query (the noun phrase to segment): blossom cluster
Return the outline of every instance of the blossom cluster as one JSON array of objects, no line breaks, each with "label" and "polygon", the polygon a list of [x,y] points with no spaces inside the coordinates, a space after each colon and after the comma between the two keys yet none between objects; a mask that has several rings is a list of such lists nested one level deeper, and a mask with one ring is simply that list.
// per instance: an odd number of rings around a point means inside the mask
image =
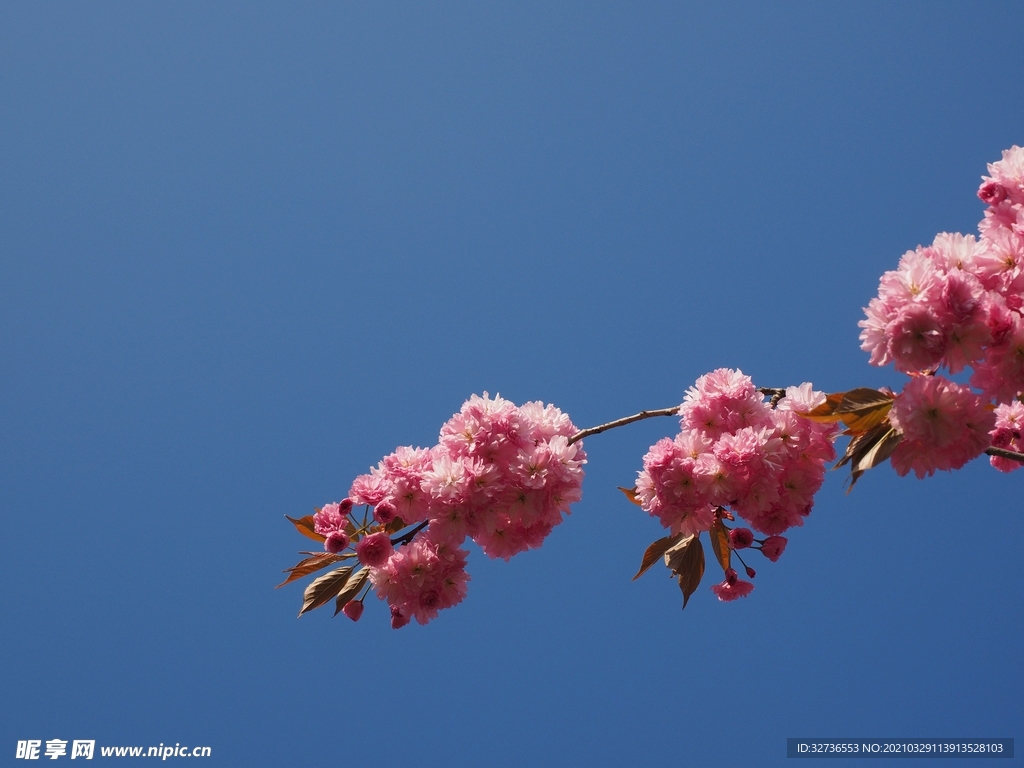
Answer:
[{"label": "blossom cluster", "polygon": [[[1016,401],[1012,403],[997,406],[994,413],[995,419],[994,428],[991,434],[993,446],[1024,454],[1024,403]],[[1020,468],[1021,464],[1015,460],[994,456],[990,458],[992,465],[1000,471],[1007,472]]]},{"label": "blossom cluster", "polygon": [[[970,384],[978,393],[935,375],[935,383],[910,382],[894,406],[895,421],[908,427],[891,460],[901,476],[912,469],[920,477],[940,469],[956,469],[982,452],[989,443],[978,436],[982,427],[992,430],[992,419],[979,419],[979,410],[990,402],[1008,403],[1024,392],[1024,148],[1015,146],[1003,153],[1002,161],[991,164],[977,195],[989,205],[979,226],[980,236],[940,233],[930,245],[905,253],[896,269],[882,275],[878,296],[870,301],[860,325],[862,348],[870,354],[870,363],[880,366],[892,363],[897,370],[913,375],[934,373],[943,366],[953,375],[971,366]],[[970,433],[957,440],[952,433],[957,430]]]},{"label": "blossom cluster", "polygon": [[[776,560],[786,540],[778,534],[801,524],[813,507],[813,497],[823,482],[826,463],[836,458],[833,442],[838,429],[834,424],[820,423],[801,417],[825,401],[825,394],[814,391],[809,383],[789,388],[773,409],[749,378],[739,370],[719,369],[700,377],[679,408],[681,429],[674,439],[663,438],[646,453],[636,484],[637,502],[674,534],[697,534],[710,530],[729,508],[747,521],[753,529],[770,537],[761,543],[763,553]],[[714,589],[721,600],[748,594],[752,586],[727,572],[726,582]],[[733,549],[748,547],[755,539],[735,535],[744,529],[733,529],[730,543]]]},{"label": "blossom cluster", "polygon": [[[534,401],[519,407],[501,397],[491,398],[485,392],[483,397],[472,396],[442,428],[438,444],[429,449],[401,447],[353,482],[347,498],[338,504],[324,506],[314,517],[317,533],[326,536],[325,548],[335,553],[349,546],[345,518],[353,506],[365,505],[373,509],[373,524],[367,527],[353,549],[360,562],[369,569],[369,578],[379,597],[388,601],[395,629],[414,619],[424,625],[441,610],[459,603],[466,595],[466,551],[460,547],[470,537],[489,557],[507,559],[527,549],[539,547],[573,502],[579,501],[586,455],[580,442],[569,443],[576,430],[568,416],[553,406]],[[405,545],[395,548],[387,531],[418,523],[426,528]]]}]

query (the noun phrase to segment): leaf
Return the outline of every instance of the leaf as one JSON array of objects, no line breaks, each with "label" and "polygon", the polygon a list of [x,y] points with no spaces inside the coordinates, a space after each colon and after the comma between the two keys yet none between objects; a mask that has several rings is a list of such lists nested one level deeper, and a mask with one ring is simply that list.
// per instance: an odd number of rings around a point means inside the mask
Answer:
[{"label": "leaf", "polygon": [[327,538],[315,532],[312,514],[299,519],[295,519],[285,514],[285,516],[296,528],[301,534],[315,541],[324,542]]},{"label": "leaf", "polygon": [[724,571],[731,567],[731,548],[729,542],[728,532],[720,520],[716,520],[709,532],[712,548],[716,558]]},{"label": "leaf", "polygon": [[383,528],[389,534],[395,533],[406,527],[406,524],[400,517],[396,517]]},{"label": "leaf", "polygon": [[849,493],[859,478],[865,471],[878,465],[888,459],[902,438],[902,434],[896,431],[887,419],[865,433],[855,436],[847,446],[844,456],[833,469],[838,469],[847,464],[851,463],[851,483],[847,493]]},{"label": "leaf", "polygon": [[338,595],[345,585],[354,569],[350,566],[346,566],[335,570],[318,578],[309,584],[304,593],[304,602],[298,616],[321,606]]},{"label": "leaf", "polygon": [[277,586],[278,588],[286,584],[310,574],[344,558],[336,554],[325,552],[319,552],[301,561],[296,565],[283,571],[290,574],[286,580]]},{"label": "leaf", "polygon": [[817,422],[830,423],[839,421],[842,417],[835,411],[842,402],[846,393],[841,392],[826,395],[826,402],[818,406],[809,412],[799,414],[802,416]]},{"label": "leaf", "polygon": [[346,604],[356,596],[363,586],[367,579],[369,574],[368,568],[364,567],[357,572],[348,582],[337,596],[335,616],[343,609]]},{"label": "leaf", "polygon": [[863,453],[854,460],[851,469],[851,491],[854,484],[863,472],[882,463],[890,457],[902,438],[902,434],[891,427],[887,421],[882,427],[889,427]]},{"label": "leaf", "polygon": [[641,506],[641,502],[637,499],[637,491],[636,487],[629,489],[619,486],[617,488],[628,498],[630,502],[638,506]]},{"label": "leaf", "polygon": [[640,568],[632,580],[636,580],[664,555],[666,551],[680,541],[684,534],[675,534],[677,535],[662,538],[649,545],[642,558],[642,562]]},{"label": "leaf", "polygon": [[677,576],[678,582],[683,595],[683,609],[685,609],[689,598],[696,590],[700,583],[705,569],[705,561],[703,547],[698,536],[691,535],[686,537],[666,552],[664,556],[666,564]]},{"label": "leaf", "polygon": [[663,558],[666,565],[673,573],[678,574],[678,567],[687,549],[698,537],[693,534],[684,537],[671,547],[665,551]]},{"label": "leaf", "polygon": [[885,421],[894,401],[894,396],[869,388],[857,388],[846,393],[836,411],[851,434],[860,434],[868,431]]}]

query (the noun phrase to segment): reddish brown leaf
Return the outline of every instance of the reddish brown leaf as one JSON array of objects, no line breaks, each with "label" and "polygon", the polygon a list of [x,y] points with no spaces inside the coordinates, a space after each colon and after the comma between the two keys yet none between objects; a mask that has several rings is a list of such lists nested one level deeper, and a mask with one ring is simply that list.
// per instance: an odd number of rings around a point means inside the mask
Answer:
[{"label": "reddish brown leaf", "polygon": [[285,514],[285,516],[296,528],[301,534],[315,541],[324,542],[327,538],[319,534],[314,530],[313,515],[308,515],[299,519],[295,519]]},{"label": "reddish brown leaf", "polygon": [[390,534],[395,533],[406,527],[405,522],[400,517],[396,517],[389,523],[385,526],[384,530]]},{"label": "reddish brown leaf", "polygon": [[819,422],[829,423],[839,421],[841,417],[836,411],[840,404],[841,404],[846,393],[841,393],[826,394],[826,402],[820,405],[811,411],[805,414],[799,414],[804,417]]},{"label": "reddish brown leaf", "polygon": [[676,534],[678,535],[663,538],[656,541],[649,545],[642,558],[642,562],[640,568],[632,580],[636,580],[664,555],[666,551],[679,542],[684,534]]},{"label": "reddish brown leaf", "polygon": [[345,605],[357,595],[365,583],[369,574],[368,569],[364,567],[357,572],[348,582],[337,596],[335,616],[343,609]]},{"label": "reddish brown leaf", "polygon": [[712,548],[716,558],[724,571],[730,567],[731,561],[731,549],[729,543],[729,539],[728,532],[720,520],[716,520],[709,532]]},{"label": "reddish brown leaf", "polygon": [[847,492],[849,493],[859,478],[866,470],[878,465],[890,457],[902,437],[891,425],[887,419],[862,434],[854,436],[848,445],[843,457],[833,468],[837,469],[851,463],[851,484]]},{"label": "reddish brown leaf", "polygon": [[690,534],[681,539],[675,544],[665,551],[663,557],[665,564],[673,573],[678,574],[678,567],[687,550],[693,542],[698,540],[697,536]]},{"label": "reddish brown leaf", "polygon": [[858,388],[845,393],[843,400],[836,410],[850,434],[862,434],[880,424],[886,419],[894,401],[894,396],[869,388]]},{"label": "reddish brown leaf", "polygon": [[323,552],[319,553],[315,553],[311,556],[301,561],[296,565],[283,571],[290,574],[286,580],[277,586],[278,588],[286,584],[310,574],[344,558],[343,557],[329,552]]},{"label": "reddish brown leaf", "polygon": [[684,610],[689,598],[700,584],[705,568],[704,550],[699,537],[691,535],[684,538],[665,553],[664,558],[667,566],[676,574],[679,585],[683,595],[683,608]]},{"label": "reddish brown leaf", "polygon": [[634,487],[630,489],[623,487],[619,486],[618,488],[627,498],[630,502],[638,506],[641,506],[641,502],[637,499],[637,489]]},{"label": "reddish brown leaf", "polygon": [[352,566],[346,566],[330,572],[318,578],[309,584],[304,593],[304,602],[298,616],[321,606],[338,595],[345,586],[353,570]]}]

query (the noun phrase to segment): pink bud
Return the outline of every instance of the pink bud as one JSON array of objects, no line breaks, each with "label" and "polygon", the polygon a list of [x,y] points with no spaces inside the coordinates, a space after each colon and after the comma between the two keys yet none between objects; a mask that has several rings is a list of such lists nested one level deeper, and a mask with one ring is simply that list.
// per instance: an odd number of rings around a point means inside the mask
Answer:
[{"label": "pink bud", "polygon": [[769,536],[763,543],[761,547],[762,552],[771,562],[776,562],[784,551],[788,542],[787,537],[777,536]]},{"label": "pink bud", "polygon": [[735,569],[729,567],[725,572],[725,580],[727,584],[731,585],[735,585],[738,579],[738,575]]},{"label": "pink bud", "polygon": [[735,528],[729,532],[729,536],[730,544],[733,549],[741,549],[749,547],[753,543],[754,539],[752,531],[747,528]]},{"label": "pink bud", "polygon": [[339,512],[344,515],[347,515],[352,509],[354,505],[353,502],[350,498],[346,498],[339,502]]},{"label": "pink bud", "polygon": [[997,205],[1005,200],[1007,194],[1005,188],[995,181],[989,181],[982,184],[978,191],[978,196],[982,201],[991,206]]},{"label": "pink bud", "polygon": [[756,575],[756,571],[752,568],[748,566],[747,566],[745,570],[746,570],[746,575],[750,578],[754,578]]},{"label": "pink bud", "polygon": [[324,543],[325,550],[335,554],[343,550],[348,546],[349,538],[347,534],[343,531],[335,531],[330,534]]},{"label": "pink bud", "polygon": [[358,621],[362,614],[364,606],[362,601],[356,601],[352,600],[345,604],[342,610],[345,615],[353,621]]},{"label": "pink bud", "polygon": [[377,521],[383,525],[386,525],[393,521],[397,515],[397,509],[394,504],[389,501],[385,500],[376,505],[374,512],[374,516]]},{"label": "pink bud", "polygon": [[391,624],[393,629],[399,629],[407,625],[410,621],[410,619],[402,614],[400,610],[397,606],[391,606],[391,611],[392,619]]}]

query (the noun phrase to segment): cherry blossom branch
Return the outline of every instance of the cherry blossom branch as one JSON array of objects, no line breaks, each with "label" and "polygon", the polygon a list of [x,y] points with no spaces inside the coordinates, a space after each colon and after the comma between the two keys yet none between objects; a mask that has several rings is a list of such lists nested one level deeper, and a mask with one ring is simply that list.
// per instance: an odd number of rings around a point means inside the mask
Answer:
[{"label": "cherry blossom branch", "polygon": [[758,392],[766,396],[770,396],[770,408],[775,409],[778,403],[786,394],[786,390],[781,388],[773,388],[763,387],[758,389]]},{"label": "cherry blossom branch", "polygon": [[1024,453],[1020,453],[996,447],[989,447],[984,451],[987,455],[999,457],[1017,461],[1024,464]]},{"label": "cherry blossom branch", "polygon": [[391,540],[392,547],[396,547],[400,545],[409,544],[419,532],[426,528],[429,523],[429,520],[423,522],[413,529],[400,536]]},{"label": "cherry blossom branch", "polygon": [[653,410],[644,410],[637,414],[627,417],[622,418],[597,426],[579,431],[570,438],[568,442],[570,445],[584,438],[604,432],[611,429],[649,418],[663,416],[671,416],[678,415],[680,405],[668,408]]}]

